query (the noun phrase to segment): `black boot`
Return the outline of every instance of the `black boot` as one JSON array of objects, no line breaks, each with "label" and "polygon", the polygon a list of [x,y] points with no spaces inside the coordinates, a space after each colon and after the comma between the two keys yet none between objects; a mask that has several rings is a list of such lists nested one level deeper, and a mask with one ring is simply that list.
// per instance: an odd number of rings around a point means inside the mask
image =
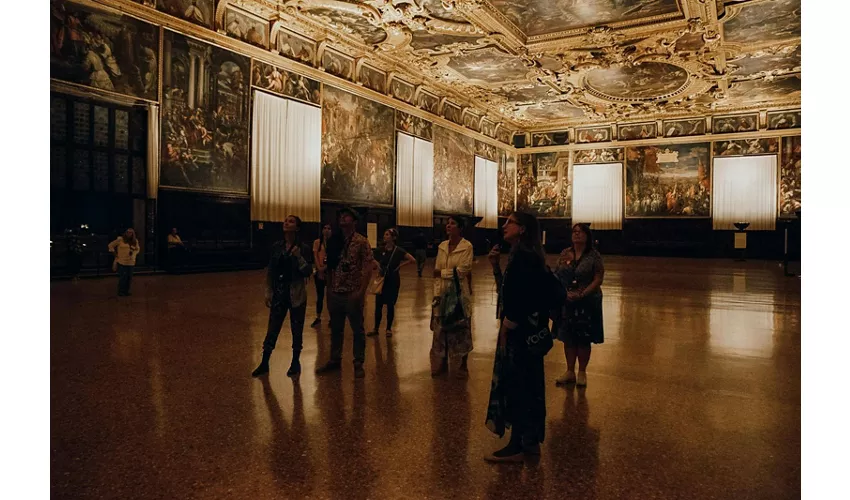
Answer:
[{"label": "black boot", "polygon": [[291,365],[286,374],[289,377],[293,377],[301,373],[300,356],[300,351],[293,351],[293,356],[292,360]]},{"label": "black boot", "polygon": [[262,359],[260,363],[256,369],[252,373],[252,377],[258,377],[269,373],[269,360],[271,355],[271,351],[264,350],[262,355]]}]

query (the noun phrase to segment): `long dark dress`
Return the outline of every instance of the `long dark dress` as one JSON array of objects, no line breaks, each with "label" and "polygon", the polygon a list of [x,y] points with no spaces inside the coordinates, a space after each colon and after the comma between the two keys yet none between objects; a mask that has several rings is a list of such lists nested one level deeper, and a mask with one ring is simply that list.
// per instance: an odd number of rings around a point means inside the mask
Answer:
[{"label": "long dark dress", "polygon": [[381,268],[381,272],[385,273],[381,296],[383,302],[392,304],[396,303],[400,289],[400,273],[398,269],[408,253],[401,247],[395,246],[393,251],[381,250],[377,257]]},{"label": "long dark dress", "polygon": [[[558,339],[572,346],[581,347],[592,343],[599,344],[604,343],[604,336],[602,306],[602,292],[601,287],[579,301],[565,302],[562,311],[557,333]],[[575,260],[572,249],[568,248],[562,252],[561,257],[572,256],[571,261],[565,265],[560,264],[556,270],[556,275],[566,289],[583,290],[593,282],[595,275],[599,272],[605,272],[601,255],[596,249],[586,250],[579,259]]]},{"label": "long dark dress", "polygon": [[546,311],[538,311],[542,302],[540,295],[541,274],[546,272],[542,258],[531,251],[519,249],[510,257],[504,276],[496,273],[496,279],[500,289],[499,300],[499,316],[502,321],[506,318],[520,326],[508,333],[505,350],[497,349],[495,358],[489,405],[486,422],[488,429],[501,437],[506,429],[512,429],[512,440],[520,436],[525,446],[543,442],[545,434],[545,383],[543,358],[529,353],[525,340],[526,336],[536,332],[536,324],[549,323]]}]

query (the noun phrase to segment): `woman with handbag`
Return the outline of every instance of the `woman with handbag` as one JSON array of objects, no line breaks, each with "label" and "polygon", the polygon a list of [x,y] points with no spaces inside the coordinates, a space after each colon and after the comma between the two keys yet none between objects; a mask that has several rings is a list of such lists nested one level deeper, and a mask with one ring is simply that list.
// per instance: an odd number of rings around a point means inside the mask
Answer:
[{"label": "woman with handbag", "polygon": [[133,272],[137,257],[140,252],[140,246],[133,228],[128,228],[123,235],[119,237],[108,245],[108,251],[114,255],[113,270],[118,272],[118,296],[130,296],[130,288]]},{"label": "woman with handbag", "polygon": [[540,240],[539,225],[535,216],[515,211],[507,220],[503,227],[504,241],[512,245],[504,275],[500,267],[500,248],[496,245],[488,255],[499,290],[498,313],[500,325],[486,424],[489,430],[502,437],[507,429],[511,429],[510,441],[507,446],[484,457],[488,462],[522,462],[525,455],[539,455],[545,432],[545,384],[543,358],[552,345],[551,334],[548,330],[549,316],[548,284],[556,279],[545,269],[545,260]]},{"label": "woman with handbag", "polygon": [[314,280],[317,295],[316,304],[316,319],[312,322],[311,327],[318,327],[321,323],[321,317],[325,300],[325,292],[327,281],[327,243],[332,234],[332,228],[330,224],[324,224],[322,228],[321,235],[313,243],[313,259],[315,270]]},{"label": "woman with handbag", "polygon": [[[604,267],[601,255],[594,247],[594,242],[590,228],[585,224],[575,224],[572,229],[572,246],[561,253],[556,271],[558,278],[567,290],[566,300],[562,308],[558,331],[558,339],[563,342],[568,369],[566,373],[555,381],[557,385],[575,384],[579,387],[585,387],[587,383],[586,369],[590,359],[592,344],[600,344],[604,342],[601,286],[604,278]],[[574,369],[578,359],[579,368],[578,375]]]},{"label": "woman with handbag", "polygon": [[375,296],[375,320],[374,329],[366,336],[376,336],[382,319],[383,305],[387,306],[387,320],[386,337],[389,338],[393,336],[392,328],[394,317],[394,309],[397,301],[400,288],[400,278],[399,269],[404,266],[416,262],[413,256],[397,245],[398,232],[395,228],[386,230],[383,236],[384,246],[380,252],[376,261],[374,269],[379,271],[377,276],[371,285],[370,290]]},{"label": "woman with handbag", "polygon": [[468,378],[467,359],[473,348],[471,327],[472,305],[471,273],[473,258],[473,246],[469,241],[463,238],[462,233],[467,220],[460,216],[451,216],[446,225],[448,239],[439,245],[433,273],[434,279],[434,298],[432,302],[432,315],[431,328],[433,332],[432,348],[430,352],[431,362],[431,375],[435,377],[448,371],[449,359],[460,360],[457,378]]}]

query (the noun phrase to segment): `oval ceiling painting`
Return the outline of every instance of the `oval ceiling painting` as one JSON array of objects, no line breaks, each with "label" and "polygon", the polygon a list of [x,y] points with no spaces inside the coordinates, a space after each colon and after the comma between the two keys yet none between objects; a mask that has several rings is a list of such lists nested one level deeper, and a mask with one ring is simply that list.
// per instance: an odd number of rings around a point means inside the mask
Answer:
[{"label": "oval ceiling painting", "polygon": [[649,100],[664,97],[674,93],[685,85],[688,80],[687,70],[671,64],[655,62],[648,62],[634,66],[627,66],[593,70],[587,76],[586,83],[589,88],[604,97],[609,97],[619,100]]}]

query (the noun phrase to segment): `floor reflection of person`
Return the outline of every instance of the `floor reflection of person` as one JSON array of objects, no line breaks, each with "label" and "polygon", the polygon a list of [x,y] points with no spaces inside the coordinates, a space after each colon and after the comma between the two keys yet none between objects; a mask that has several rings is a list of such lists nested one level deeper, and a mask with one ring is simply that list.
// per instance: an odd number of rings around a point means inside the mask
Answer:
[{"label": "floor reflection of person", "polygon": [[445,226],[448,239],[439,245],[434,271],[433,300],[434,310],[439,312],[441,303],[450,287],[460,287],[460,293],[458,297],[466,320],[454,322],[450,325],[436,312],[432,321],[433,339],[430,353],[432,377],[449,371],[449,359],[461,361],[456,375],[462,378],[468,376],[467,362],[469,353],[473,348],[471,328],[471,287],[473,252],[473,245],[462,236],[467,220],[461,216],[451,216]]},{"label": "floor reflection of person", "polygon": [[128,228],[123,235],[119,237],[108,245],[108,250],[115,256],[116,270],[118,274],[118,296],[129,296],[133,272],[137,257],[140,252],[140,246],[133,228]]},{"label": "floor reflection of person", "polygon": [[496,245],[488,255],[499,290],[498,313],[500,324],[486,424],[489,430],[502,437],[507,429],[511,430],[510,441],[505,447],[484,457],[488,462],[522,462],[526,456],[539,456],[545,433],[545,385],[543,357],[530,351],[525,338],[537,332],[541,324],[549,324],[548,312],[540,310],[545,298],[539,290],[546,272],[545,259],[540,240],[539,224],[535,216],[515,211],[506,221],[502,229],[504,241],[512,245],[504,274],[500,266],[500,248]]},{"label": "floor reflection of person", "polygon": [[332,229],[330,224],[324,224],[320,236],[313,243],[313,255],[315,271],[314,280],[317,294],[316,305],[316,318],[310,326],[317,327],[321,324],[321,316],[323,311],[325,299],[325,292],[327,280],[327,245],[332,233]]},{"label": "floor reflection of person", "polygon": [[377,336],[382,317],[382,311],[385,304],[387,309],[387,316],[386,337],[390,338],[393,334],[392,327],[395,314],[395,305],[397,301],[400,288],[400,268],[416,262],[413,256],[397,244],[398,232],[395,228],[386,230],[383,236],[384,247],[379,254],[375,266],[384,280],[381,292],[375,296],[375,305],[374,328],[366,336]]},{"label": "floor reflection of person", "polygon": [[287,376],[292,377],[301,373],[300,356],[302,348],[302,337],[307,305],[306,280],[312,273],[312,267],[309,261],[310,251],[308,246],[302,243],[298,237],[302,220],[295,215],[288,215],[283,224],[283,240],[275,243],[272,248],[266,280],[265,304],[270,309],[267,332],[263,344],[262,359],[259,365],[252,373],[253,378],[269,373],[269,362],[287,314],[290,314],[290,327],[292,335],[292,358],[291,365],[287,372]]},{"label": "floor reflection of person", "polygon": [[[563,321],[559,322],[558,337],[564,344],[565,353],[568,369],[564,375],[556,380],[557,384],[562,385],[575,383],[579,388],[587,385],[586,370],[590,360],[592,344],[600,344],[604,342],[601,287],[604,276],[604,267],[601,255],[594,247],[594,242],[590,228],[585,224],[575,224],[572,229],[572,246],[562,252],[555,272],[561,282],[567,289],[566,302],[562,311]],[[578,375],[575,370],[577,359],[579,364]]]}]

